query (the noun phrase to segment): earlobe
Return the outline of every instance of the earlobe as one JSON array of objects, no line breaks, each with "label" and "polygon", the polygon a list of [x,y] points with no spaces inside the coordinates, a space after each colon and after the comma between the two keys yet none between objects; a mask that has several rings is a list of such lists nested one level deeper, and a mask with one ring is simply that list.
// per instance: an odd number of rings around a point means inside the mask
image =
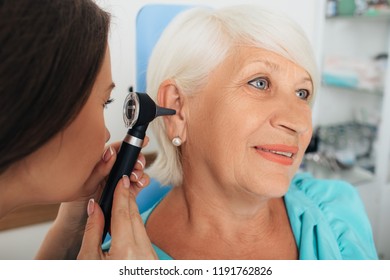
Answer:
[{"label": "earlobe", "polygon": [[176,114],[171,116],[165,116],[163,117],[166,128],[167,135],[169,139],[173,139],[175,137],[180,137],[184,143],[186,138],[186,133],[185,129],[186,125],[185,103],[185,97],[180,91],[175,82],[171,80],[166,80],[160,85],[157,97],[158,105],[164,107],[176,110]]}]

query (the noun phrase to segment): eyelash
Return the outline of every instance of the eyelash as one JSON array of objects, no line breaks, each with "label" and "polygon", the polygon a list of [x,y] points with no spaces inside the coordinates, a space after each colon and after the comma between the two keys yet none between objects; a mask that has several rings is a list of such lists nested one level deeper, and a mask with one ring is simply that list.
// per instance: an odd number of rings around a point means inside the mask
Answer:
[{"label": "eyelash", "polygon": [[111,98],[109,99],[104,103],[103,107],[106,109],[110,103],[111,104],[113,101],[114,103],[114,99]]},{"label": "eyelash", "polygon": [[[253,79],[248,82],[248,84],[256,88],[256,89],[263,90],[268,90],[271,84],[268,78],[264,77],[258,77],[254,79]],[[298,89],[296,92],[297,97],[304,100],[309,100],[309,99],[311,95],[310,91],[306,89]],[[256,85],[259,81],[264,82],[264,81],[266,82],[266,86],[265,88],[261,88]],[[298,94],[298,93],[302,91],[305,91],[306,95],[304,98],[299,97]]]},{"label": "eyelash", "polygon": [[304,99],[303,97],[303,100],[309,100],[309,99],[311,95],[310,91],[305,89],[298,89],[296,92],[297,97],[301,99],[302,99],[302,98],[298,96],[298,93],[302,91],[305,91],[306,95]]},{"label": "eyelash", "polygon": [[[256,77],[258,78],[252,79],[252,80],[248,82],[248,84],[256,88],[257,89],[261,90],[265,90],[269,89],[270,83],[269,79],[268,79],[264,77]],[[266,88],[260,88],[256,85],[261,79],[261,82],[265,81],[267,85],[266,84]]]}]

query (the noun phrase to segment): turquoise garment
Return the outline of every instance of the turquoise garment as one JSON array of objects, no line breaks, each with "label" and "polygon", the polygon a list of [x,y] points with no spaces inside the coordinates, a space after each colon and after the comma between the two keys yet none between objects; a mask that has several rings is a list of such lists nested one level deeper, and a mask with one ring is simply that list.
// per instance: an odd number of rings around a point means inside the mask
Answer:
[{"label": "turquoise garment", "polygon": [[[289,189],[284,198],[290,223],[292,228],[299,251],[299,259],[325,259],[330,260],[351,259],[355,260],[360,259],[378,259],[374,243],[370,224],[362,202],[355,188],[346,182],[334,180],[319,180],[306,173],[300,173],[295,176]],[[155,245],[153,245],[159,259],[172,259],[171,257]],[[159,202],[143,213],[142,217],[145,223],[152,212]]]},{"label": "turquoise garment", "polygon": [[308,174],[297,174],[293,180],[289,190],[284,198],[291,225],[299,251],[299,259],[329,259],[327,260],[351,259],[355,260],[362,259],[378,259],[373,238],[371,227],[362,202],[355,188],[346,182],[335,180],[325,180],[315,179]]}]

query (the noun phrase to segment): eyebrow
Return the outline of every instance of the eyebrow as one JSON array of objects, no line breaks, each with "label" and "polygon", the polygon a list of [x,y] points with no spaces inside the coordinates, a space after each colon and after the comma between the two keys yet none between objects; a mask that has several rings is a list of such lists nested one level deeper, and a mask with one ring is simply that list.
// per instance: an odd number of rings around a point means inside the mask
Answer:
[{"label": "eyebrow", "polygon": [[259,63],[263,64],[272,71],[279,71],[280,69],[280,65],[277,64],[270,61],[266,59],[258,59],[254,60],[250,62],[251,64],[254,63]]},{"label": "eyebrow", "polygon": [[313,83],[312,79],[309,77],[311,76],[307,77],[304,77],[302,80],[302,82],[308,82]]},{"label": "eyebrow", "polygon": [[[253,62],[257,62],[265,64],[265,66],[271,70],[272,71],[278,72],[280,70],[281,66],[266,59],[258,59],[260,60],[256,60]],[[310,76],[306,76],[300,81],[304,82],[308,82],[312,83],[312,80]]]},{"label": "eyebrow", "polygon": [[279,71],[280,69],[280,65],[274,63],[267,60],[260,60],[258,61],[263,63],[269,68],[273,71]]}]

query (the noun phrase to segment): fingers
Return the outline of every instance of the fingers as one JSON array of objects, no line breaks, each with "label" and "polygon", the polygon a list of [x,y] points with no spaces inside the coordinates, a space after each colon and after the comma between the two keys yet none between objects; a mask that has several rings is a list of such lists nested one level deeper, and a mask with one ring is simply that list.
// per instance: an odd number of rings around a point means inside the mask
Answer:
[{"label": "fingers", "polygon": [[111,231],[112,241],[109,253],[110,258],[117,259],[146,259],[155,258],[154,252],[147,234],[135,200],[135,193],[131,190],[129,178],[125,175],[119,182],[114,194],[111,223]]},{"label": "fingers", "polygon": [[143,147],[143,148],[147,146],[149,142],[149,137],[147,136],[145,136],[142,147]]},{"label": "fingers", "polygon": [[134,167],[135,170],[143,170],[145,169],[146,161],[145,157],[142,152],[138,156],[137,160]]},{"label": "fingers", "polygon": [[85,190],[90,190],[89,194],[91,194],[95,193],[98,189],[98,187],[104,179],[109,173],[111,169],[115,162],[117,154],[116,149],[111,146],[108,146],[103,153],[101,159],[96,165],[93,170],[90,176],[86,181],[84,185]]},{"label": "fingers", "polygon": [[[143,171],[144,170],[146,165],[146,161],[145,157],[141,152],[138,156],[135,166],[133,171],[135,171],[137,176],[133,177],[130,177],[130,180],[133,182],[138,182],[138,180],[142,177]],[[122,143],[118,142],[116,142],[111,145],[112,147],[116,152],[117,153],[119,152],[120,144]],[[143,143],[143,147],[144,147],[148,144],[149,140],[150,139],[146,136],[144,141]],[[129,177],[131,174],[128,174]]]},{"label": "fingers", "polygon": [[147,173],[143,173],[145,172],[142,170],[133,170],[131,173],[131,182],[137,183],[136,184],[140,187],[144,187],[149,184],[149,177]]},{"label": "fingers", "polygon": [[119,181],[115,190],[113,202],[111,224],[111,233],[112,239],[110,251],[104,255],[101,249],[101,238],[104,226],[104,217],[101,209],[97,203],[92,199],[89,201],[87,209],[88,217],[81,248],[77,259],[156,259],[157,257],[155,252],[148,237],[135,200],[135,192],[131,187],[129,178],[126,175]]},{"label": "fingers", "polygon": [[101,241],[104,225],[104,217],[102,212],[98,204],[92,199],[90,199],[87,208],[88,217],[86,225],[83,239],[80,251],[77,259],[100,259],[103,257],[103,253],[101,249]]},{"label": "fingers", "polygon": [[[103,187],[101,183],[104,179],[109,173],[116,159],[118,152],[120,148],[121,142],[115,142],[106,147],[103,153],[100,161],[96,165],[90,176],[85,183],[84,186],[87,191],[87,193],[92,194],[98,190],[98,186]],[[132,174],[129,174],[131,180],[137,188],[141,188],[149,184],[149,177],[144,175],[144,170],[146,162],[144,155],[140,153],[133,171],[136,173],[132,176],[130,176]],[[145,137],[145,140],[143,146],[147,145],[149,141],[149,137]],[[97,192],[96,198],[98,197],[100,192]]]},{"label": "fingers", "polygon": [[111,143],[110,145],[115,152],[118,153],[122,142],[118,141]]},{"label": "fingers", "polygon": [[[105,258],[122,259],[156,259],[156,255],[148,237],[136,204],[135,197],[141,189],[149,184],[150,180],[149,176],[144,171],[146,161],[144,155],[140,153],[133,171],[129,174],[130,178],[126,176],[119,181],[115,190],[113,203],[111,225],[111,232],[112,240],[110,252],[105,255],[101,249],[101,241],[104,225],[104,216],[101,209],[97,203],[92,199],[88,202],[88,219],[85,229],[84,236],[80,252],[78,256],[79,259],[101,259]],[[114,163],[121,144],[120,142],[116,142],[107,147],[102,156],[101,160],[95,167],[91,175],[85,184],[86,187],[97,188],[108,174]],[[150,138],[146,137],[143,146],[144,148],[148,143]]]},{"label": "fingers", "polygon": [[133,170],[130,175],[131,187],[135,195],[136,196],[142,188],[148,185],[150,181],[150,180],[149,176],[145,173],[144,174],[144,170],[146,162],[145,156],[141,153],[139,155],[136,163]]},{"label": "fingers", "polygon": [[119,181],[114,193],[113,204],[112,208],[111,229],[111,234],[116,237],[115,240],[122,239],[124,241],[134,237],[132,231],[130,217],[131,217],[130,206],[134,200],[134,195],[130,191],[130,182],[128,176],[123,176],[123,178]]}]

